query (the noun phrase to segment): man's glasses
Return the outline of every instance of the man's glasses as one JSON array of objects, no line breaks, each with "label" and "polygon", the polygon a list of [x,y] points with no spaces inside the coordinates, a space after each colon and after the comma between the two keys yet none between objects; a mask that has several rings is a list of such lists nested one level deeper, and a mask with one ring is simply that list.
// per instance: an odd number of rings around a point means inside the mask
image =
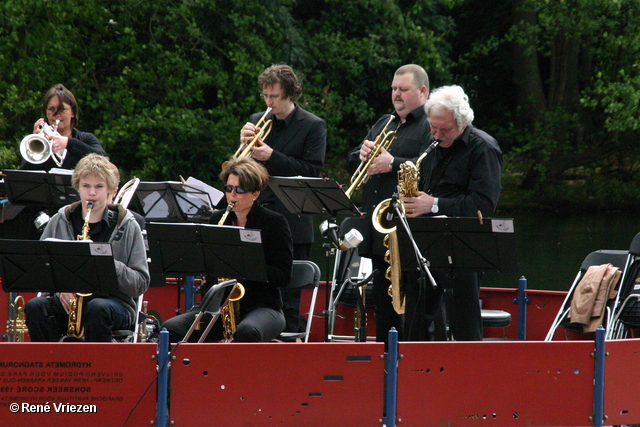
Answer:
[{"label": "man's glasses", "polygon": [[238,186],[234,186],[226,185],[223,188],[226,193],[230,193],[235,190],[237,194],[244,194],[248,192],[242,188]]},{"label": "man's glasses", "polygon": [[260,98],[261,97],[265,99],[269,99],[274,101],[278,100],[281,96],[280,94],[274,95],[260,94]]}]

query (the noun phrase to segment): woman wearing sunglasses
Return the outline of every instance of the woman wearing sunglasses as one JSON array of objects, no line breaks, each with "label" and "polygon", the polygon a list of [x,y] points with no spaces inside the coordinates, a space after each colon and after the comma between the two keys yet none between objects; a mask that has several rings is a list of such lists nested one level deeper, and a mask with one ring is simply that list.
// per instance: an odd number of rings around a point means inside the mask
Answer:
[{"label": "woman wearing sunglasses", "polygon": [[[268,342],[278,337],[285,327],[285,319],[282,310],[282,300],[280,290],[290,283],[293,260],[292,239],[288,223],[282,215],[261,206],[256,200],[268,184],[269,176],[265,167],[250,157],[231,160],[220,175],[221,181],[226,183],[224,189],[228,203],[234,204],[223,225],[230,225],[261,230],[261,239],[263,244],[268,282],[241,281],[246,291],[240,302],[240,319],[232,341],[238,342]],[[171,342],[181,342],[199,311],[197,304],[191,311],[167,320],[163,325],[169,332]],[[218,320],[205,340],[214,343],[223,339],[222,321]],[[223,209],[212,213],[210,224],[218,224],[224,213]],[[191,334],[189,341],[197,342],[204,328]],[[201,321],[206,327],[211,319],[210,315],[205,315]],[[213,284],[218,281],[209,277],[208,282]]]}]

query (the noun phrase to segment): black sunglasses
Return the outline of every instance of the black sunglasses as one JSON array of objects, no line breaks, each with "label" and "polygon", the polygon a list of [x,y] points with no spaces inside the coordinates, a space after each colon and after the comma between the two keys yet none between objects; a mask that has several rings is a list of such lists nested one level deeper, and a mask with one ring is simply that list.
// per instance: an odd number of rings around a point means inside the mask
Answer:
[{"label": "black sunglasses", "polygon": [[235,190],[237,194],[244,194],[248,192],[242,188],[238,186],[234,186],[226,185],[223,187],[225,192],[229,193]]}]

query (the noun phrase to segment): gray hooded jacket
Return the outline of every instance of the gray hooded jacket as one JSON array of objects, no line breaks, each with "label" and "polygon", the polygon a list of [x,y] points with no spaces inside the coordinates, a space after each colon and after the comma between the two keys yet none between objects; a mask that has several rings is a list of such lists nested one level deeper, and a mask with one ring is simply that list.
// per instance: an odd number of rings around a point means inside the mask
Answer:
[{"label": "gray hooded jacket", "polygon": [[[142,234],[139,226],[132,213],[119,204],[111,204],[108,208],[116,208],[118,212],[118,221],[114,230],[108,241],[111,245],[113,254],[118,282],[119,292],[109,296],[121,301],[129,311],[132,321],[136,315],[136,299],[146,291],[150,282],[150,276],[147,261],[147,256]],[[70,219],[70,213],[82,202],[76,202],[60,208],[57,214],[53,216],[47,225],[40,239],[53,238],[65,240],[77,240]]]}]

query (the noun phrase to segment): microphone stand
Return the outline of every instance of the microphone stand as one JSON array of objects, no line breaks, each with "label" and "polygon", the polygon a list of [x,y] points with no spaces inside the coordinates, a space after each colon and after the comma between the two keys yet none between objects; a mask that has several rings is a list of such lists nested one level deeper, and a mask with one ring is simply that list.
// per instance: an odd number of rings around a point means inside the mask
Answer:
[{"label": "microphone stand", "polygon": [[[398,221],[397,228],[400,222],[406,231],[410,241],[411,241],[418,264],[420,273],[418,281],[418,294],[413,303],[415,308],[410,319],[405,312],[405,325],[406,334],[405,339],[421,341],[427,339],[423,329],[425,318],[425,306],[426,284],[426,279],[428,278],[434,290],[437,289],[437,285],[429,269],[427,260],[422,254],[412,234],[406,218],[400,211],[396,205],[396,217]],[[418,319],[417,333],[412,333],[414,322]]]},{"label": "microphone stand", "polygon": [[433,289],[437,289],[437,285],[433,277],[430,272],[426,258],[423,257],[417,244],[412,234],[409,226],[405,216],[401,214],[401,213],[397,205],[395,207],[396,214],[396,218],[402,223],[413,246],[417,262],[418,262],[420,273],[420,279],[423,284],[425,284],[426,277],[428,277],[432,285]]}]

